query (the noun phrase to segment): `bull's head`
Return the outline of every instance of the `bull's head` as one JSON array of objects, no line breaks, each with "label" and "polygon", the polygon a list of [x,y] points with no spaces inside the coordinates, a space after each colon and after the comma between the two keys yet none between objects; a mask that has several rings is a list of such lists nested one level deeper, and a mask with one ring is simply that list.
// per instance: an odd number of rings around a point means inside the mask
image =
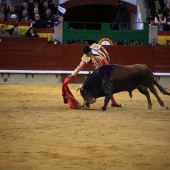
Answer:
[{"label": "bull's head", "polygon": [[96,99],[93,95],[93,94],[90,89],[89,89],[83,84],[82,83],[78,89],[79,91],[80,89],[80,93],[82,97],[84,100],[84,104],[83,105],[87,107],[90,107],[90,104],[92,104],[96,102]]}]

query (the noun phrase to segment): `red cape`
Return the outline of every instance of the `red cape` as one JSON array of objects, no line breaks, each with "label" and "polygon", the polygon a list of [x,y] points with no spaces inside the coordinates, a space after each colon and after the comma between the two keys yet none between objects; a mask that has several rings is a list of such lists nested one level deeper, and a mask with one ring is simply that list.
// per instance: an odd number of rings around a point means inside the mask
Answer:
[{"label": "red cape", "polygon": [[66,105],[68,103],[70,107],[70,108],[74,109],[78,109],[80,105],[80,104],[75,98],[71,92],[66,84],[64,83],[62,86],[62,94],[64,102]]}]

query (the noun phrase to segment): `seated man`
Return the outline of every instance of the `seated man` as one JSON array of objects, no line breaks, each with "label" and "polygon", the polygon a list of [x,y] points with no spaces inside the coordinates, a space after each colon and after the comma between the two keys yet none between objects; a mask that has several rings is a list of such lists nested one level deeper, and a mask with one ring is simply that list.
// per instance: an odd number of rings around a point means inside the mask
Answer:
[{"label": "seated man", "polygon": [[61,42],[56,39],[54,34],[51,34],[50,37],[50,41],[49,39],[48,44],[61,44]]},{"label": "seated man", "polygon": [[150,46],[157,46],[161,45],[157,43],[157,39],[155,37],[151,39],[151,43],[147,44]]}]

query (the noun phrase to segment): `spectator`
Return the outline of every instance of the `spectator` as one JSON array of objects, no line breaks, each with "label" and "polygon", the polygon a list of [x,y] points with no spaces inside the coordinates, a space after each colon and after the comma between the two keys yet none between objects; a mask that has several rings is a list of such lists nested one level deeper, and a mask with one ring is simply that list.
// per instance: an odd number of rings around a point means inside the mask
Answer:
[{"label": "spectator", "polygon": [[31,23],[32,22],[31,18],[27,15],[25,17],[21,19],[21,22],[30,22]]},{"label": "spectator", "polygon": [[59,24],[63,23],[64,19],[63,16],[59,16],[58,20]]},{"label": "spectator", "polygon": [[28,12],[25,8],[22,12],[21,17],[20,16],[21,20],[24,18],[26,18],[24,17],[28,15]]},{"label": "spectator", "polygon": [[151,20],[154,20],[155,16],[157,16],[159,11],[161,10],[161,7],[159,3],[159,0],[155,0],[154,4],[155,2],[155,6],[154,9],[152,9],[151,13],[150,11]]},{"label": "spectator", "polygon": [[20,8],[25,0],[15,0],[15,4],[16,6],[20,6]]},{"label": "spectator", "polygon": [[153,26],[154,25],[154,21],[151,16],[149,16],[146,18],[146,22],[151,26]]},{"label": "spectator", "polygon": [[161,10],[159,11],[157,16],[155,16],[154,21],[155,25],[159,26],[158,27],[158,30],[161,31],[166,31],[167,29],[167,23],[166,18],[163,14]]},{"label": "spectator", "polygon": [[26,34],[25,33],[25,37],[39,37],[39,35],[38,35],[33,27],[30,27]]},{"label": "spectator", "polygon": [[9,11],[7,11],[6,16],[6,20],[10,21],[11,20],[11,16],[14,14],[16,16],[16,20],[19,20],[19,16],[15,9],[15,6],[10,6],[9,9]]},{"label": "spectator", "polygon": [[35,15],[36,11],[35,13],[34,10],[36,8],[38,8],[38,13],[42,18],[41,6],[38,1],[34,1],[34,7],[33,11]]},{"label": "spectator", "polygon": [[170,30],[170,10],[169,12],[166,19],[167,19],[167,23]]},{"label": "spectator", "polygon": [[[39,14],[39,10],[36,6],[33,10],[33,13],[31,13],[30,17],[33,21],[36,14],[37,14],[41,15]],[[41,16],[40,15],[40,17],[41,17]]]},{"label": "spectator", "polygon": [[161,45],[157,43],[157,40],[154,36],[151,40],[151,43],[147,44],[150,46],[158,46]]},{"label": "spectator", "polygon": [[51,34],[50,37],[50,41],[49,39],[48,44],[61,44],[61,42],[56,39],[54,34]]},{"label": "spectator", "polygon": [[145,41],[141,40],[139,41],[140,45],[144,45],[144,42]]},{"label": "spectator", "polygon": [[148,0],[148,8],[150,12],[150,15],[152,15],[153,18],[155,16],[153,15],[151,14],[154,14],[156,9],[161,10],[163,10],[165,8],[165,4],[164,0]]},{"label": "spectator", "polygon": [[[81,44],[81,40],[73,39],[69,39],[68,42],[68,44]],[[88,44],[88,41],[83,42],[86,44]],[[90,43],[89,42],[89,44],[90,44]]]},{"label": "spectator", "polygon": [[2,12],[0,15],[0,21],[5,21],[5,16]]},{"label": "spectator", "polygon": [[152,20],[150,20],[149,26],[154,26],[154,21]]},{"label": "spectator", "polygon": [[118,42],[117,40],[117,45],[122,45],[126,46],[127,45],[127,41],[125,39],[124,41],[120,40]]},{"label": "spectator", "polygon": [[19,28],[16,24],[16,26],[14,26],[13,33],[12,32],[12,37],[21,37],[20,30],[19,32]]},{"label": "spectator", "polygon": [[140,44],[141,43],[137,40],[134,40],[133,43],[134,46],[139,46]]},{"label": "spectator", "polygon": [[20,8],[20,15],[22,15],[24,9],[25,10],[26,10],[28,15],[30,15],[30,10],[28,6],[28,1],[26,0],[24,0]]},{"label": "spectator", "polygon": [[4,6],[0,6],[0,14],[3,14],[1,13],[5,14],[5,7]]},{"label": "spectator", "polygon": [[48,3],[49,8],[52,10],[54,8],[55,4],[56,1],[52,0],[46,0]]},{"label": "spectator", "polygon": [[8,13],[10,10],[11,3],[10,0],[7,0],[5,6],[5,16],[7,11]]},{"label": "spectator", "polygon": [[39,2],[38,1],[34,1],[34,8],[36,8],[40,9]]},{"label": "spectator", "polygon": [[28,0],[28,6],[30,14],[32,14],[33,13],[34,5],[35,0]]},{"label": "spectator", "polygon": [[[56,19],[58,21],[54,22],[54,25],[58,26],[58,25],[63,23],[64,19],[63,16],[60,16]],[[69,26],[69,29],[74,29]],[[57,25],[56,24],[57,24]]]},{"label": "spectator", "polygon": [[21,19],[21,23],[22,22],[32,23],[32,21],[29,17],[28,15],[26,16],[25,17]]},{"label": "spectator", "polygon": [[167,0],[167,1],[166,5],[164,9],[166,17],[167,15],[168,17],[170,10],[170,0]]},{"label": "spectator", "polygon": [[32,22],[31,18],[29,17],[28,12],[27,10],[24,10],[22,11],[21,22]]},{"label": "spectator", "polygon": [[46,22],[42,19],[41,19],[39,14],[35,14],[34,21],[32,23],[32,27],[37,28],[45,28],[47,23],[48,22]]},{"label": "spectator", "polygon": [[0,38],[2,36],[6,37],[10,37],[11,36],[7,30],[6,31],[6,26],[5,25],[1,25],[0,28]]},{"label": "spectator", "polygon": [[51,13],[51,9],[49,8],[47,8],[46,11],[45,15],[43,16],[43,20],[47,22],[48,24],[45,26],[48,28],[53,28],[54,26],[54,17]]},{"label": "spectator", "polygon": [[128,44],[126,40],[124,40],[123,43],[124,46],[127,46]]},{"label": "spectator", "polygon": [[[48,9],[49,7],[48,1],[44,0],[46,1],[43,1],[41,9],[41,12],[42,16],[45,15],[47,7]],[[50,7],[50,9],[51,9],[51,8]]]},{"label": "spectator", "polygon": [[17,18],[16,14],[12,14],[11,17],[10,21],[15,22],[17,22]]}]

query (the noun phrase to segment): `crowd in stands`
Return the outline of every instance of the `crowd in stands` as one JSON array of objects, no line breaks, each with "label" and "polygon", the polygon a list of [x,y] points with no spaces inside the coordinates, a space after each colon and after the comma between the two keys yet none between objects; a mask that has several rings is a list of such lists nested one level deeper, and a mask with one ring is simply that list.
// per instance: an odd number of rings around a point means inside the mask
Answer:
[{"label": "crowd in stands", "polygon": [[54,22],[57,21],[58,21],[59,16],[63,16],[62,15],[58,9],[58,6],[56,6],[55,1],[51,0],[0,0],[0,21],[11,21],[28,22],[32,23],[33,27],[36,28],[53,28],[54,26]]},{"label": "crowd in stands", "polygon": [[[60,23],[64,22],[63,21],[63,13],[59,10],[55,0],[4,0],[0,0],[0,23],[1,21],[0,28],[0,36],[5,36],[20,37],[24,36],[25,37],[39,37],[39,36],[36,31],[37,28],[42,28],[53,29],[54,27],[55,22]],[[20,29],[18,24],[17,26],[17,22],[29,23],[30,27],[27,31],[26,31],[24,35],[20,33]],[[5,23],[4,25],[3,23],[2,25],[3,21],[9,21],[14,24],[12,28],[7,28]],[[50,36],[50,43],[53,44],[61,44],[58,40],[54,41],[54,35]]]},{"label": "crowd in stands", "polygon": [[[144,44],[143,40],[131,40],[129,44],[128,44],[126,40],[122,40],[124,41],[118,41],[114,43],[117,45],[122,45],[126,46],[127,45],[136,46],[140,46],[144,45]],[[158,45],[157,40],[154,36],[152,39],[151,37],[151,43],[150,43],[147,45],[154,46],[158,46],[159,44]]]},{"label": "crowd in stands", "polygon": [[[58,9],[58,7],[55,0],[0,0],[0,21],[15,21],[27,23],[30,23],[31,26],[24,36],[27,37],[39,37],[35,30],[37,28],[49,28],[53,29],[55,24],[55,22],[62,23],[63,21],[63,15]],[[161,31],[170,31],[170,0],[148,0],[148,9],[147,14],[148,16],[146,20],[150,25],[154,25],[158,26],[158,30]],[[17,25],[14,25],[14,26],[10,33],[10,31],[6,29],[5,25],[1,25],[0,28],[0,36],[11,36],[20,37],[22,36],[19,29]],[[126,40],[122,40],[124,41],[119,41],[118,40],[117,45],[143,45],[143,41],[139,40],[132,40],[130,44],[127,44]],[[48,43],[60,44],[60,43],[53,39],[56,37],[50,36],[50,42]],[[82,43],[78,40],[74,41],[70,41],[69,43],[72,44],[78,44]]]},{"label": "crowd in stands", "polygon": [[[60,14],[62,17],[62,13],[58,10],[58,7],[55,0],[0,0],[0,21],[13,21],[28,22],[32,23],[33,27],[36,28],[53,28],[55,21],[58,21]],[[159,29],[159,31],[165,31],[170,30],[170,0],[148,0],[148,10],[147,15],[148,13],[147,21],[152,25],[157,25]],[[126,21],[122,21],[125,22],[130,22],[130,20]],[[125,10],[120,10],[123,11]],[[120,17],[123,18],[125,17]]]},{"label": "crowd in stands", "polygon": [[148,21],[150,25],[156,25],[158,26],[158,30],[161,31],[169,31],[170,29],[170,0],[148,0],[148,14],[147,21]]}]

